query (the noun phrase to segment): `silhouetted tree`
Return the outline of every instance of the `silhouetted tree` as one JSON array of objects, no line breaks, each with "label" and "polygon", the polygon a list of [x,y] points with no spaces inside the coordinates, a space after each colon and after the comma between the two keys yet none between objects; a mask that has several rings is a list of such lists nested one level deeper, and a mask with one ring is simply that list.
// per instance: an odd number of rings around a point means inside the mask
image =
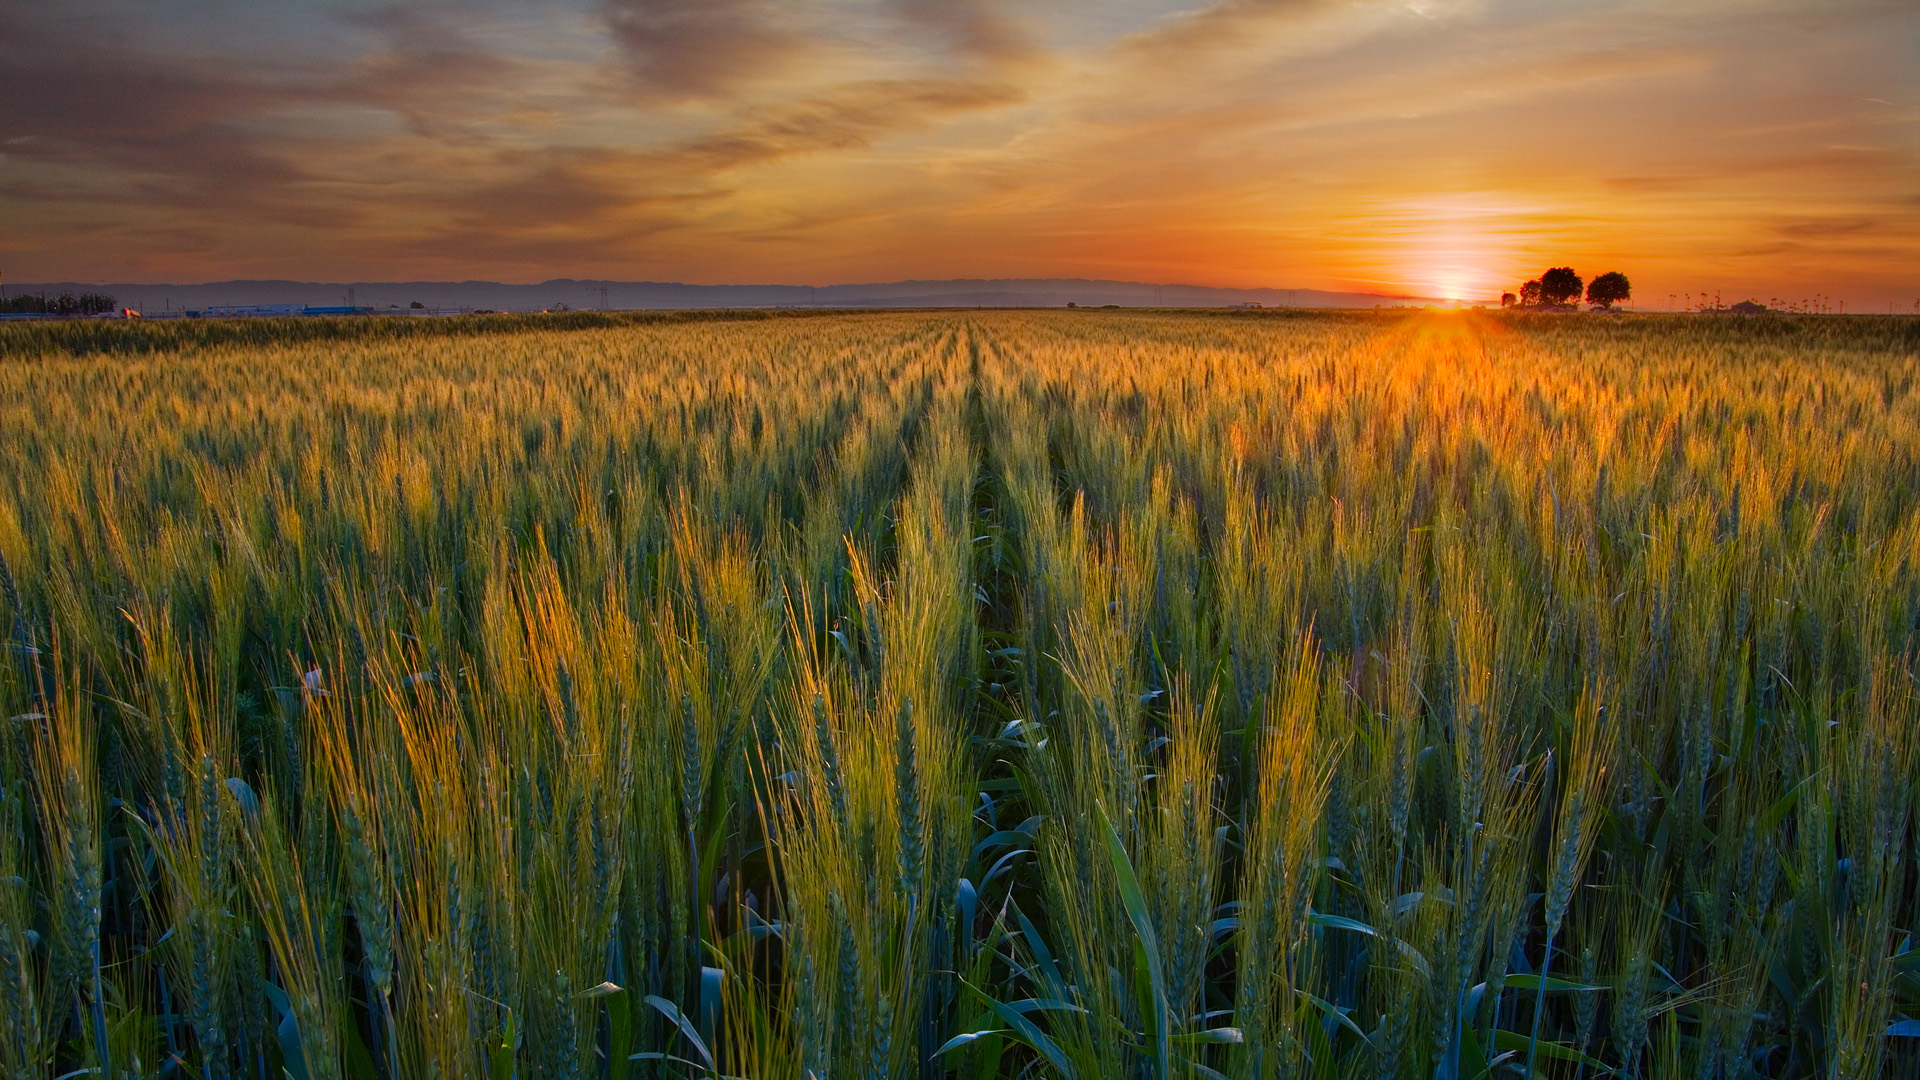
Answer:
[{"label": "silhouetted tree", "polygon": [[1501,307],[1506,308],[1513,307],[1517,301],[1516,294],[1509,292],[1503,292],[1500,299]]},{"label": "silhouetted tree", "polygon": [[1555,267],[1546,272],[1540,280],[1542,303],[1555,306],[1577,303],[1582,293],[1584,283],[1574,270],[1568,267]]},{"label": "silhouetted tree", "polygon": [[1534,279],[1523,284],[1519,299],[1519,306],[1526,307],[1537,307],[1541,305],[1543,294],[1542,282],[1538,279]]},{"label": "silhouetted tree", "polygon": [[1609,311],[1614,304],[1631,298],[1631,288],[1629,280],[1624,274],[1615,271],[1599,275],[1588,285],[1586,296],[1588,302],[1598,308]]}]

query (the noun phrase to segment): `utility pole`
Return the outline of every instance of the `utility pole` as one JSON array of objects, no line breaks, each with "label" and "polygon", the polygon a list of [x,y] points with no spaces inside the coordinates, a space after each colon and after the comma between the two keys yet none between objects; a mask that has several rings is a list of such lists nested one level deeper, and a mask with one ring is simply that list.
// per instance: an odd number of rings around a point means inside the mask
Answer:
[{"label": "utility pole", "polygon": [[600,298],[601,302],[600,307],[602,311],[608,310],[608,287],[602,286],[600,290]]}]

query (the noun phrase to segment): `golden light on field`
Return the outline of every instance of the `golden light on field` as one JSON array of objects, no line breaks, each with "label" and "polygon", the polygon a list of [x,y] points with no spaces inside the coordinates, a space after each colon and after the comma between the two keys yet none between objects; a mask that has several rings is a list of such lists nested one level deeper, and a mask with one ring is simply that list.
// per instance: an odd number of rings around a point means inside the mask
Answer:
[{"label": "golden light on field", "polygon": [[[0,326],[0,717],[0,1075],[219,1076],[877,1078],[1489,1076],[1483,1046],[1623,1078],[1720,1076],[1797,1059],[1795,1076],[1898,1077],[1910,1003],[1897,975],[1920,910],[1904,860],[1920,807],[1920,709],[1910,674],[1920,629],[1920,366],[1910,319],[1505,317],[1483,312],[1052,311],[630,312],[420,318],[55,321]],[[1442,275],[1474,248],[1409,228],[1403,245]]]}]

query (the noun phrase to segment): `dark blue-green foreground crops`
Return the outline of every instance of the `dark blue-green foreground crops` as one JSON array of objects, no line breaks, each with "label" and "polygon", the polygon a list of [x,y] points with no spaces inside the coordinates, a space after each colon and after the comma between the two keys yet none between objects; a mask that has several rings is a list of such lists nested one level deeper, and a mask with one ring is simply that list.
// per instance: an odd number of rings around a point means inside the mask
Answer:
[{"label": "dark blue-green foreground crops", "polygon": [[0,1076],[327,1078],[1383,1078],[1920,1076],[1914,660],[1920,616],[1920,325],[1911,320],[968,312],[663,321],[266,324],[0,332]]}]

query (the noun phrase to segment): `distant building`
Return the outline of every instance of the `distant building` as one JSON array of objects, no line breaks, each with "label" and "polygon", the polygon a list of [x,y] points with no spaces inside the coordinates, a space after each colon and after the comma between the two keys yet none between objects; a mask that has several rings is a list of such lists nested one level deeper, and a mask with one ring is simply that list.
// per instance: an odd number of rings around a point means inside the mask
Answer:
[{"label": "distant building", "polygon": [[1249,301],[1236,304],[1235,307],[1243,309],[1261,309],[1263,306],[1262,302]]},{"label": "distant building", "polygon": [[212,305],[205,309],[206,317],[284,317],[302,314],[304,308],[300,305],[288,304],[275,304],[273,305]]},{"label": "distant building", "polygon": [[1768,313],[1770,309],[1764,305],[1752,300],[1747,300],[1732,305],[1727,310],[1732,313],[1745,315],[1762,314]]},{"label": "distant building", "polygon": [[216,305],[205,308],[204,317],[227,318],[317,316],[347,316],[373,314],[375,309],[371,307],[336,305],[263,304],[259,305]]}]

